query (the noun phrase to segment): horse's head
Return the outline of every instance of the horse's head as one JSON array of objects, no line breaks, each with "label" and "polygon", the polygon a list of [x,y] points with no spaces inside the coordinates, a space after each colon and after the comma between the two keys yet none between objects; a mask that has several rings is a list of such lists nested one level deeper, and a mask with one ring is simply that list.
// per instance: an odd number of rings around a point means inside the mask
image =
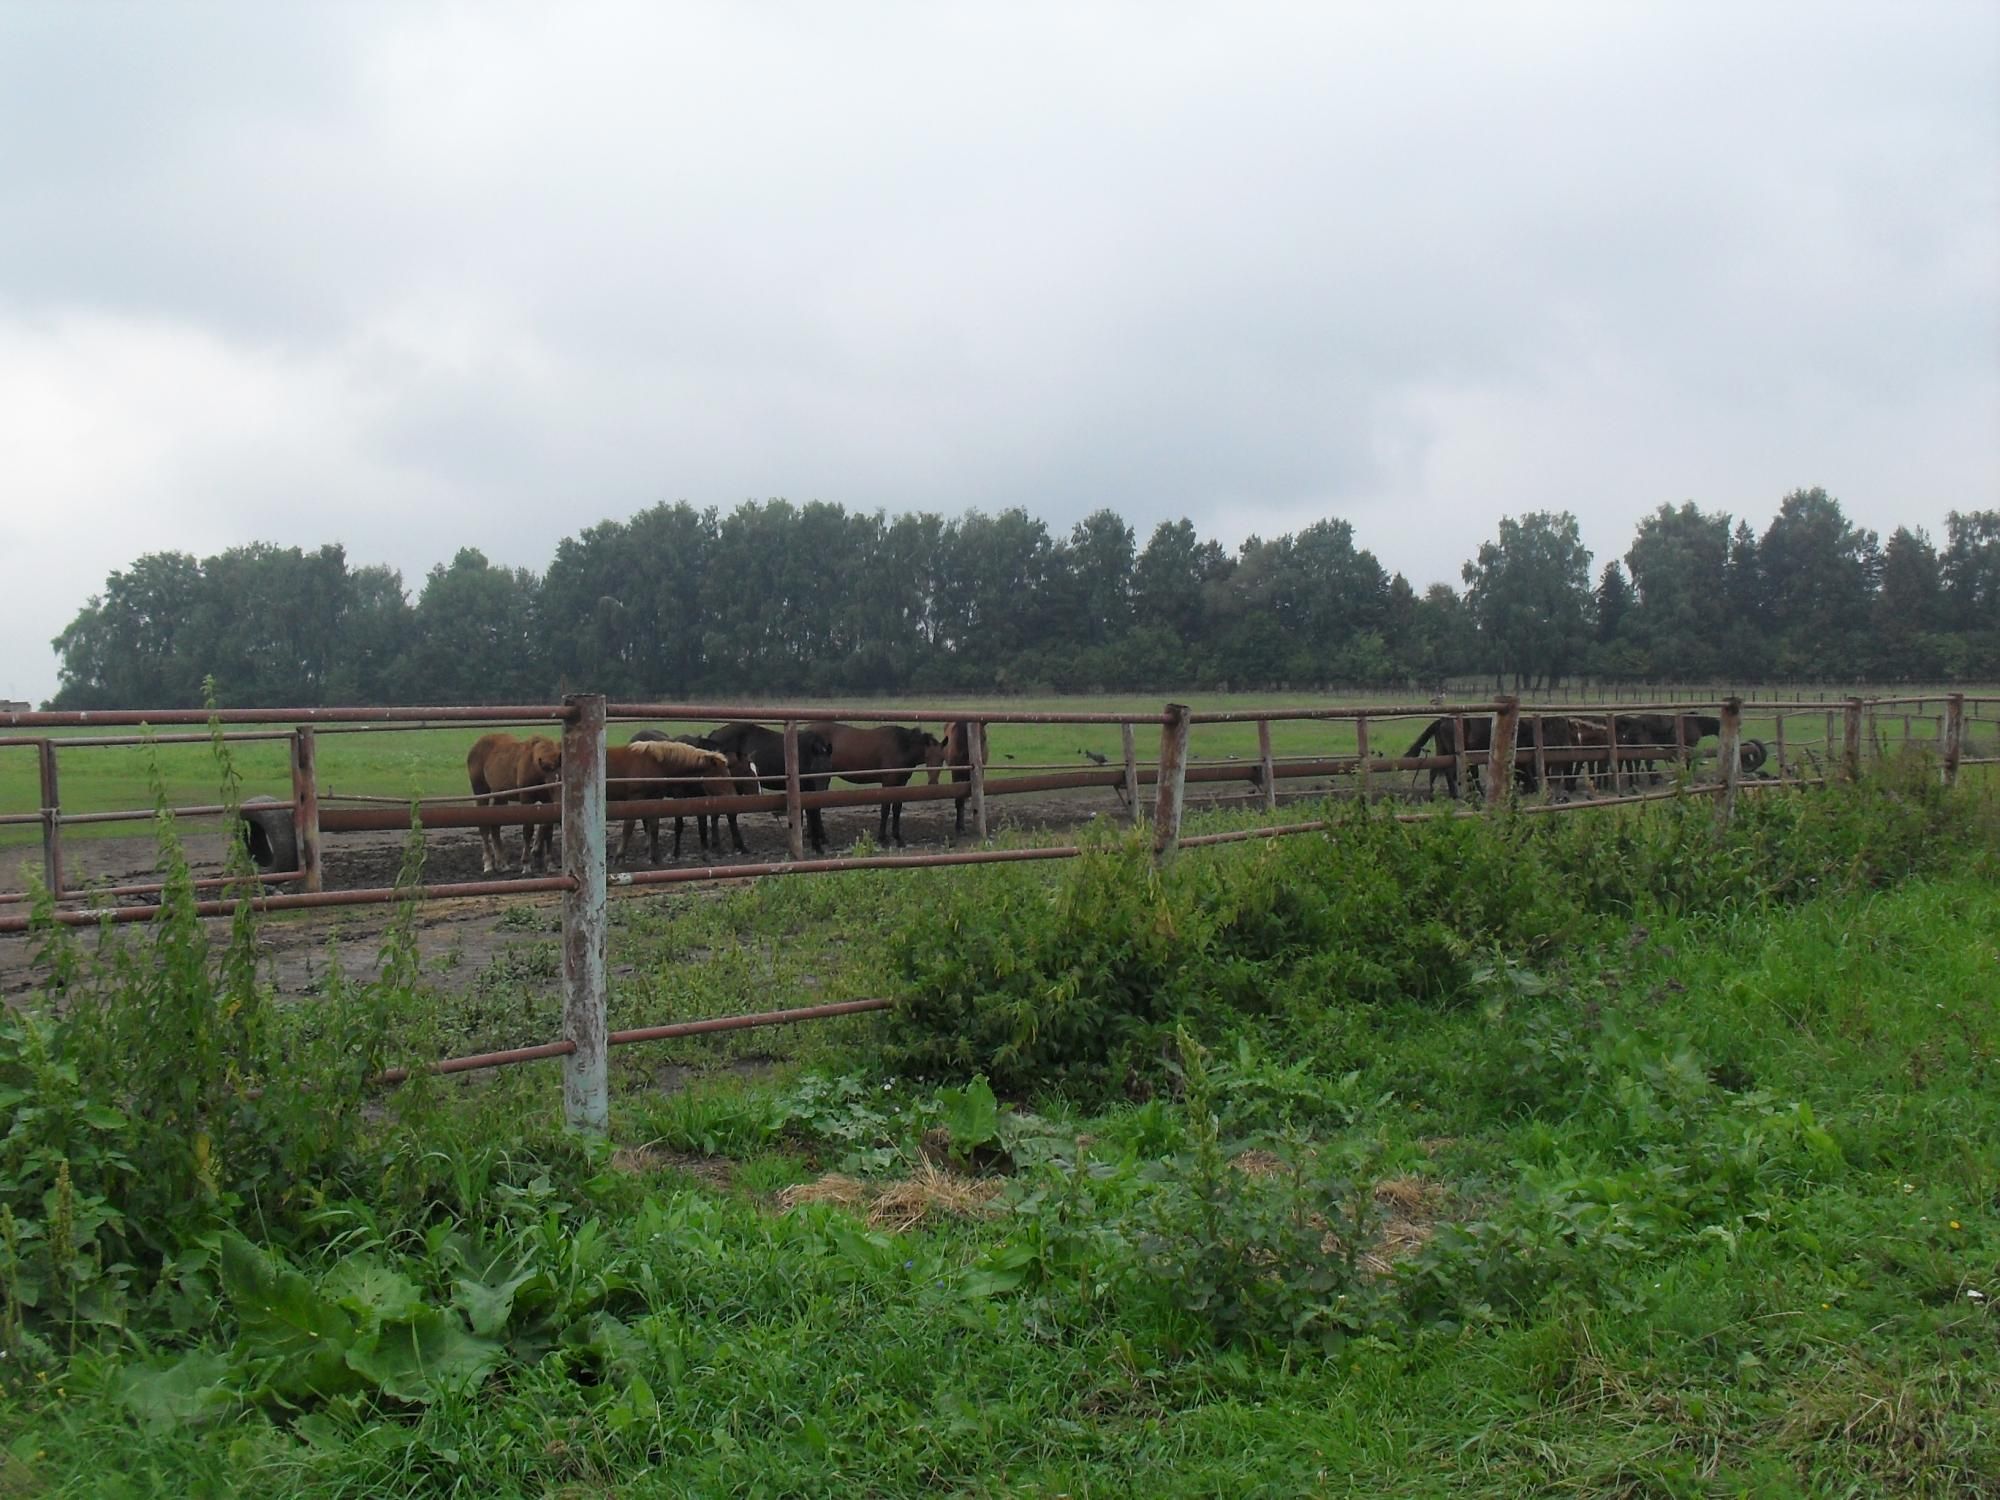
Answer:
[{"label": "horse's head", "polygon": [[940,769],[947,764],[946,742],[942,739],[925,731],[920,733],[920,742],[929,785],[938,784]]},{"label": "horse's head", "polygon": [[561,780],[561,749],[560,744],[546,737],[536,737],[532,744],[531,757],[543,783]]}]

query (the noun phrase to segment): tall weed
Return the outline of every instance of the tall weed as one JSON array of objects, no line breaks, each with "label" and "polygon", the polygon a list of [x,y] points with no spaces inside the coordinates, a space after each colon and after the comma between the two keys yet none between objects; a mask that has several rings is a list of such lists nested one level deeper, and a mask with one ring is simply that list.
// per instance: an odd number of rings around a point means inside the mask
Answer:
[{"label": "tall weed", "polygon": [[1167,1081],[1172,1026],[1185,1021],[1210,1040],[1243,1023],[1294,1029],[1339,1008],[1411,1002],[1451,1008],[1478,996],[1476,976],[1499,964],[1550,966],[1584,941],[1647,913],[1713,913],[1881,884],[1934,866],[1980,835],[1960,795],[1945,792],[1929,769],[1893,764],[1859,787],[1744,796],[1729,827],[1719,827],[1712,799],[1688,797],[1614,814],[1402,822],[1358,807],[1338,815],[1330,833],[1184,855],[1158,871],[1137,839],[1077,860],[1055,877],[1018,865],[970,872],[913,915],[890,949],[905,998],[882,1032],[886,1065],[911,1076],[945,1080],[983,1071],[1002,1092],[1058,1091],[1087,1101],[1147,1094]]}]

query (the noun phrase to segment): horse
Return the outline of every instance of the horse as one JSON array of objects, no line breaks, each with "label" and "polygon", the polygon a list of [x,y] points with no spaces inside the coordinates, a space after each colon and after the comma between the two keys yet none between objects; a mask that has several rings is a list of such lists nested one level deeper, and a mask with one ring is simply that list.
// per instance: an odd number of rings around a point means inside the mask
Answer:
[{"label": "horse", "polygon": [[[731,761],[744,763],[758,786],[767,791],[785,791],[784,735],[760,724],[737,722],[721,726],[706,736]],[[832,771],[832,748],[827,735],[815,729],[801,727],[797,734],[801,791],[825,791]],[[820,807],[805,808],[805,818],[814,851],[824,851],[826,840]]]},{"label": "horse", "polygon": [[[1403,759],[1418,756],[1426,746],[1434,744],[1437,756],[1455,757],[1458,752],[1456,722],[1453,717],[1440,717],[1433,720],[1403,754]],[[1487,715],[1465,715],[1465,750],[1469,753],[1490,749],[1491,723]],[[1460,794],[1455,758],[1450,766],[1430,769],[1429,794],[1434,796],[1436,783],[1440,776],[1446,780],[1449,797],[1455,801]],[[1473,787],[1478,786],[1478,767],[1468,766],[1468,777]]]},{"label": "horse", "polygon": [[[717,742],[704,735],[668,736],[661,730],[647,729],[633,734],[631,743],[668,741],[726,755],[734,793],[753,796],[758,790],[754,777],[754,768],[742,757],[728,755]],[[720,847],[720,819],[726,816],[735,852],[746,855],[748,851],[740,832],[736,813],[732,811],[725,814],[703,812],[696,815],[698,837],[702,850],[710,849],[712,832],[716,848]],[[674,837],[671,857],[677,861],[680,857],[684,828],[684,815],[676,814],[674,820]],[[703,783],[707,795],[716,795],[709,783]],[[626,838],[630,838],[631,824],[627,821]]]},{"label": "horse", "polygon": [[[824,726],[831,748],[833,772],[848,782],[896,787],[907,785],[918,766],[930,767],[932,784],[945,760],[944,742],[918,727],[887,725],[864,729],[832,721]],[[887,843],[893,826],[894,843],[902,847],[900,800],[881,803],[877,843]]]},{"label": "horse", "polygon": [[[972,721],[959,720],[948,723],[944,744],[943,760],[951,769],[947,772],[950,783],[955,785],[963,778],[969,782],[969,771]],[[985,765],[989,759],[987,725],[981,721],[976,724],[981,765]],[[955,832],[962,835],[965,827],[966,796],[955,799]]]},{"label": "horse", "polygon": [[[466,764],[471,788],[481,807],[506,803],[545,804],[559,800],[561,749],[556,741],[544,736],[532,736],[523,741],[504,733],[490,733],[478,739],[467,754]],[[532,847],[534,869],[545,870],[553,832],[553,823],[523,823],[522,873],[527,872]],[[496,823],[480,826],[483,873],[497,873],[506,867],[500,827]]]},{"label": "horse", "polygon": [[[1642,713],[1617,716],[1619,745],[1635,747],[1647,752],[1633,758],[1633,762],[1655,782],[1659,779],[1657,761],[1667,753],[1682,759],[1702,738],[1720,735],[1721,721],[1717,715]],[[1679,742],[1676,748],[1676,722],[1679,726]]]},{"label": "horse", "polygon": [[[1533,754],[1539,744],[1543,751],[1564,750],[1590,743],[1590,721],[1567,716],[1528,714],[1517,718],[1513,766],[1515,781],[1521,791],[1531,795],[1542,789]],[[1458,799],[1456,718],[1442,717],[1433,720],[1404,754],[1405,759],[1420,754],[1427,744],[1434,744],[1436,755],[1455,758],[1450,766],[1430,769],[1430,791],[1433,796],[1437,779],[1444,777],[1451,799]],[[1470,754],[1492,751],[1492,717],[1488,714],[1465,714],[1465,751]],[[1549,768],[1548,783],[1572,790],[1576,771],[1574,763],[1559,763]],[[1468,790],[1478,792],[1482,783],[1480,764],[1467,765]],[[1602,726],[1597,726],[1597,743],[1602,743]]]},{"label": "horse", "polygon": [[[734,786],[728,779],[729,760],[719,752],[702,749],[665,738],[640,740],[636,738],[632,744],[605,747],[607,800],[641,800],[696,795],[727,796]],[[619,852],[621,862],[628,856],[635,821],[643,821],[649,836],[649,855],[652,865],[660,864],[659,817],[627,818]]]}]

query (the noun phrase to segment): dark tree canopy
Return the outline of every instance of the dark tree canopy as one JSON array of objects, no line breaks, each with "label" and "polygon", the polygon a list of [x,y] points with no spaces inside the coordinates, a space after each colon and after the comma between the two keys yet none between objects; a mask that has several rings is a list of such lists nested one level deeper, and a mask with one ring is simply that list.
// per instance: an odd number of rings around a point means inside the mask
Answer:
[{"label": "dark tree canopy", "polygon": [[1820,488],[1789,494],[1761,535],[1749,520],[1664,504],[1641,522],[1627,552],[1594,575],[1574,515],[1544,512],[1506,518],[1463,569],[1465,591],[1393,577],[1336,517],[1228,550],[1184,519],[1158,524],[1143,544],[1114,509],[1099,509],[1059,536],[1024,510],[894,516],[774,500],[723,511],[665,504],[589,527],[560,542],[544,573],[496,565],[474,545],[427,573],[413,601],[394,569],[351,565],[338,543],[311,551],[256,543],[206,558],[156,552],[112,574],[58,636],[62,708],[196,706],[210,674],[227,704],[533,701],[567,689],[669,699],[854,693],[1242,689],[1382,684],[1427,687],[1483,673],[1527,688],[1571,676],[1748,681],[1773,673],[1830,680],[2000,678],[2000,511],[1949,512],[1941,547],[1921,530],[1900,527],[1883,546]]}]

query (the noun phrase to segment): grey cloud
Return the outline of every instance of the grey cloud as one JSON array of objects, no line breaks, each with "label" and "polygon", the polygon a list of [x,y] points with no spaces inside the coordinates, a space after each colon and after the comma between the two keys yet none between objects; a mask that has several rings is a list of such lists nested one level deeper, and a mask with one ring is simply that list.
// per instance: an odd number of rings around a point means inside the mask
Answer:
[{"label": "grey cloud", "polygon": [[0,392],[35,390],[75,422],[0,417],[9,494],[106,518],[86,539],[0,524],[20,584],[0,606],[20,693],[54,685],[43,643],[102,578],[143,546],[340,538],[356,559],[394,561],[412,581],[464,541],[508,562],[540,564],[563,533],[662,498],[717,504],[776,494],[893,509],[1026,506],[1059,527],[1107,503],[1141,529],[1181,512],[1230,541],[1336,514],[1414,582],[1451,578],[1504,510],[1575,508],[1601,557],[1622,550],[1639,513],[1681,497],[1765,519],[1790,486],[1824,482],[1865,525],[1928,522],[2000,494],[2000,14],[1985,5],[1783,5],[1436,9],[1101,6],[1055,9],[639,7],[14,7],[0,12],[0,140],[0,218],[29,230],[0,237]]}]

